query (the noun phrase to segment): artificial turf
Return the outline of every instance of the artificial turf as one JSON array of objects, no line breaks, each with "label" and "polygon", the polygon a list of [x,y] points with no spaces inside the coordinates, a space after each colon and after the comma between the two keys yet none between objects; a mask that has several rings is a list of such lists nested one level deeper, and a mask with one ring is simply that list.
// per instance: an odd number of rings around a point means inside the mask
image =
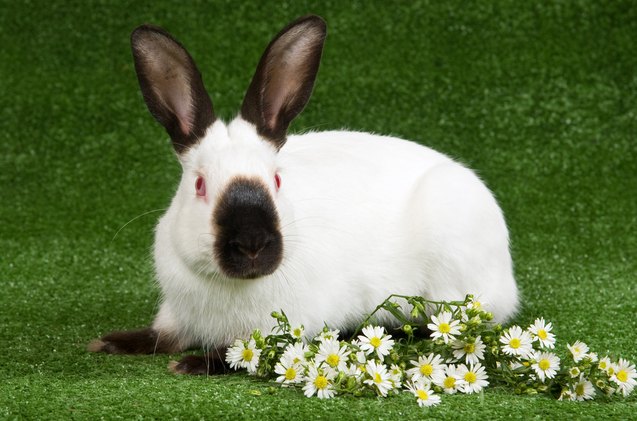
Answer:
[{"label": "artificial turf", "polygon": [[219,116],[229,119],[236,112],[260,54],[271,37],[291,19],[312,12],[327,19],[329,34],[313,100],[292,128],[296,131],[348,128],[395,135],[421,142],[463,161],[476,170],[495,193],[507,217],[523,307],[514,322],[527,324],[540,315],[552,321],[561,346],[580,338],[599,353],[637,360],[637,113],[637,8],[632,1],[369,2],[365,1],[287,2],[15,2],[0,2],[0,418],[53,419],[71,418],[290,419],[412,419],[426,417],[462,419],[519,418],[633,418],[637,410],[637,397],[582,403],[559,402],[543,396],[519,396],[504,388],[493,388],[478,396],[444,396],[441,406],[423,410],[407,395],[385,399],[343,397],[325,402],[242,375],[211,377],[179,377],[166,371],[169,356],[112,356],[86,353],[86,342],[109,331],[145,326],[152,320],[158,298],[149,257],[154,223],[169,201],[181,173],[164,130],[153,121],[141,99],[127,42],[132,28],[147,21],[165,27],[185,44],[199,65]]}]

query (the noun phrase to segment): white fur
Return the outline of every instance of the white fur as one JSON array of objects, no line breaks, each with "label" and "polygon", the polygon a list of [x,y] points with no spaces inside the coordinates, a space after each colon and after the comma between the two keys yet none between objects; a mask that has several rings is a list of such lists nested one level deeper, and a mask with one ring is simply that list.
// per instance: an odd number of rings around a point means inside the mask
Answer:
[{"label": "white fur", "polygon": [[[182,346],[226,346],[237,337],[244,337],[257,327],[267,334],[274,323],[269,314],[276,309],[285,311],[293,325],[303,324],[311,336],[327,323],[331,328],[351,328],[390,294],[420,295],[433,300],[462,300],[467,293],[476,294],[494,314],[497,321],[503,321],[515,311],[518,301],[508,243],[508,234],[502,213],[491,193],[473,172],[444,155],[423,146],[395,138],[355,132],[337,131],[290,136],[278,155],[271,144],[260,139],[252,125],[238,118],[228,125],[216,120],[201,142],[180,158],[184,171],[181,183],[172,204],[157,226],[155,246],[155,265],[163,300],[153,326],[161,332],[179,336]],[[212,219],[216,198],[230,178],[238,174],[259,177],[269,185],[279,213],[284,244],[284,257],[281,266],[271,275],[253,280],[229,279],[219,273],[211,251],[215,235]],[[209,199],[207,203],[195,196],[194,185],[198,173],[207,176]],[[273,178],[277,170],[282,177],[281,189],[276,193]]]}]

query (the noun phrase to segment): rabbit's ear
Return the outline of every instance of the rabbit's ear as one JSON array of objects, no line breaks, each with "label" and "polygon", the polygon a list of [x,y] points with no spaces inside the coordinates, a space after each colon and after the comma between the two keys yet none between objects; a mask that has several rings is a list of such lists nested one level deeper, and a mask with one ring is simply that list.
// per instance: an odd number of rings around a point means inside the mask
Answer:
[{"label": "rabbit's ear", "polygon": [[215,120],[212,103],[206,91],[199,71],[192,58],[182,45],[163,29],[148,25],[143,25],[132,31],[131,44],[137,74],[142,93],[149,110],[156,120],[163,125],[170,136],[176,151],[182,153],[204,135],[206,130]]},{"label": "rabbit's ear", "polygon": [[262,56],[244,99],[241,110],[241,117],[256,126],[258,132],[261,136],[274,143],[279,150],[285,142],[287,129],[291,121],[302,111],[310,97],[318,70],[326,33],[326,25],[321,17],[310,15],[296,20],[283,29],[270,43]]}]

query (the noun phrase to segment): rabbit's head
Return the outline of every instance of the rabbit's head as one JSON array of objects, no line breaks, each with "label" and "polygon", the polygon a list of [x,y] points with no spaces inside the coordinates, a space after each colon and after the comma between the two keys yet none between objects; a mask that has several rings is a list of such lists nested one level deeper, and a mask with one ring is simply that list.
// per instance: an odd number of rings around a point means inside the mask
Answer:
[{"label": "rabbit's head", "polygon": [[318,69],[326,32],[324,20],[316,16],[307,16],[292,22],[275,37],[264,52],[244,99],[239,116],[227,125],[216,118],[201,76],[191,56],[179,42],[161,28],[145,25],[136,29],[131,37],[135,66],[144,100],[155,119],[163,125],[170,136],[183,170],[182,179],[169,211],[171,235],[174,248],[188,266],[201,273],[219,273],[230,278],[256,278],[273,273],[283,260],[284,246],[280,223],[279,195],[286,186],[277,163],[278,152],[285,145],[288,125],[304,107],[309,99]]}]

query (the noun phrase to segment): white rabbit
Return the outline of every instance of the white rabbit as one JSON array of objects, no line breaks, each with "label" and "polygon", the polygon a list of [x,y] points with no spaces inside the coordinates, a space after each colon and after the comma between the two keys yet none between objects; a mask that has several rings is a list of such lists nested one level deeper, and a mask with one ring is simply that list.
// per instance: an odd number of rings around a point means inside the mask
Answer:
[{"label": "white rabbit", "polygon": [[[270,315],[273,310],[284,310],[294,325],[304,325],[308,336],[316,333],[325,325],[343,330],[351,329],[390,294],[418,295],[435,300],[462,300],[468,292],[477,295],[500,322],[514,314],[518,301],[505,221],[493,195],[472,171],[437,151],[400,139],[357,132],[335,131],[286,136],[288,126],[309,100],[318,69],[326,32],[325,22],[315,15],[297,19],[281,31],[267,47],[249,87],[239,115],[227,125],[216,118],[197,67],[185,48],[159,27],[141,26],[132,33],[132,48],[141,89],[150,112],[168,131],[184,172],[172,204],[157,226],[154,253],[157,279],[162,291],[162,304],[151,327],[139,331],[115,332],[91,343],[89,350],[113,353],[179,352],[194,346],[212,350],[217,361],[234,338],[247,337],[254,328],[269,332],[274,322]],[[179,373],[219,372],[221,365],[210,366],[210,356],[188,356],[172,368]]]}]

